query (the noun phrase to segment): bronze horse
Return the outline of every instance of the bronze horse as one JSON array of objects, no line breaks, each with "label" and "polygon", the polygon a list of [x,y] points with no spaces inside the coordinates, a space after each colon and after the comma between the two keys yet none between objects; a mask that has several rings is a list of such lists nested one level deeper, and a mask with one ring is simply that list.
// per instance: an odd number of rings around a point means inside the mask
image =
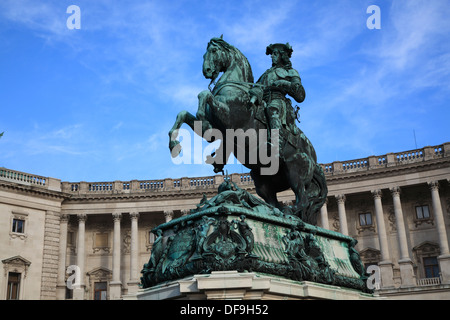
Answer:
[{"label": "bronze horse", "polygon": [[[299,128],[297,136],[286,130],[279,130],[283,143],[278,153],[272,152],[271,156],[276,156],[278,161],[278,169],[272,174],[262,174],[262,169],[267,168],[268,164],[262,161],[260,154],[268,151],[266,135],[259,135],[259,139],[257,144],[237,142],[236,136],[230,137],[228,129],[259,132],[267,132],[268,126],[264,114],[264,107],[256,107],[250,102],[249,91],[255,84],[250,64],[245,56],[236,48],[226,42],[221,37],[211,39],[207,46],[207,50],[203,58],[203,73],[206,79],[211,79],[211,84],[215,84],[213,89],[202,91],[198,96],[199,101],[198,110],[195,116],[186,111],[181,111],[177,116],[176,121],[169,133],[170,140],[169,145],[173,157],[177,156],[181,150],[180,142],[176,140],[177,133],[184,122],[194,130],[194,121],[201,121],[201,132],[196,132],[210,142],[214,141],[215,137],[207,134],[212,129],[219,130],[222,134],[221,145],[216,152],[216,158],[209,157],[209,163],[213,163],[215,172],[221,172],[231,151],[235,156],[245,148],[245,158],[237,157],[242,164],[249,169],[255,185],[256,193],[269,204],[289,214],[296,214],[302,221],[315,225],[317,221],[317,215],[327,196],[327,187],[322,167],[318,165],[315,151],[312,145]],[[294,193],[296,198],[293,206],[282,206],[277,199],[277,193],[290,188]],[[229,141],[233,147],[232,150],[221,152]],[[256,154],[258,161],[249,159]],[[217,82],[215,82],[220,73],[223,73]]]}]

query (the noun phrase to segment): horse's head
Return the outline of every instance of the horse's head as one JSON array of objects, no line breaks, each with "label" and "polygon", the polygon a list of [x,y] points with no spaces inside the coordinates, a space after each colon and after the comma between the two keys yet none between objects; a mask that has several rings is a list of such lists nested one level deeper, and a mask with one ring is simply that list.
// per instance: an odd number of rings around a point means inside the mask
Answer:
[{"label": "horse's head", "polygon": [[203,71],[205,78],[210,79],[212,84],[221,72],[228,72],[228,75],[232,77],[236,81],[250,82],[253,83],[253,76],[250,64],[245,56],[236,48],[223,40],[222,36],[219,38],[212,38],[208,44],[206,53],[204,54]]},{"label": "horse's head", "polygon": [[220,72],[224,72],[228,66],[230,61],[229,56],[231,46],[223,40],[222,37],[218,38],[212,38],[207,46],[207,50],[203,57],[203,73],[204,77],[213,81],[216,79]]}]

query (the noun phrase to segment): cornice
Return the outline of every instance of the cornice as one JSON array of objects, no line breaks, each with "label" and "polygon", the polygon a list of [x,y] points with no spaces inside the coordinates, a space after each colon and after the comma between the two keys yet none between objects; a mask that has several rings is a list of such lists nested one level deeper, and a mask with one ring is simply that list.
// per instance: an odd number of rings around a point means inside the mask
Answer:
[{"label": "cornice", "polygon": [[39,197],[48,199],[49,198],[55,199],[63,201],[68,196],[59,191],[55,191],[42,188],[37,186],[23,185],[23,184],[0,180],[0,190],[12,191],[26,195],[39,196]]},{"label": "cornice", "polygon": [[[168,200],[181,199],[193,199],[198,200],[205,194],[211,197],[217,195],[217,188],[201,188],[197,189],[186,189],[166,191],[154,192],[121,193],[113,193],[108,194],[104,193],[92,194],[79,194],[81,195],[66,194],[64,205],[73,202],[81,203],[85,202],[106,201],[116,202],[121,201],[129,202],[130,201],[140,201],[161,200],[170,199]],[[254,186],[246,186],[241,188],[248,191],[254,190]]]},{"label": "cornice", "polygon": [[[206,177],[154,180],[143,181],[135,180],[124,182],[120,181],[95,183],[77,182],[73,183],[67,182],[61,183],[61,191],[49,188],[50,184],[54,188],[59,179],[37,177],[44,181],[45,187],[40,185],[26,184],[9,180],[0,180],[0,190],[5,190],[21,194],[35,196],[46,199],[54,199],[66,203],[111,202],[119,202],[188,199],[200,199],[204,193],[209,197],[216,195],[218,186],[224,180],[216,176],[212,177]],[[351,169],[345,170],[347,163],[360,162],[360,160],[322,164],[323,168],[329,167],[335,172],[326,172],[325,177],[328,185],[338,185],[342,183],[364,182],[372,179],[389,178],[414,173],[421,173],[434,170],[450,168],[450,153],[449,149],[450,143],[434,147],[426,147],[413,151],[414,155],[420,153],[424,161],[400,162],[396,161],[398,154],[389,154],[384,156],[387,162],[381,166],[374,164],[373,158],[379,158],[374,156],[363,159],[369,166],[362,169]],[[232,180],[241,188],[251,192],[255,191],[254,183],[249,183],[249,174],[242,180],[243,176],[239,174],[232,174]],[[19,177],[24,177],[33,181],[35,176],[4,168],[2,177],[9,179]],[[94,186],[108,184],[107,191],[91,191],[91,184]],[[158,183],[157,188],[145,189],[139,188],[139,184],[152,184]],[[207,185],[194,185],[206,179],[210,180]],[[129,184],[129,188],[122,190],[121,185]],[[433,152],[437,147],[442,153]],[[173,186],[173,181],[179,181],[177,185]],[[441,179],[449,179],[446,175]],[[397,153],[401,156],[405,153]]]},{"label": "cornice", "polygon": [[[180,199],[200,199],[204,193],[210,197],[216,195],[217,191],[216,187],[194,188],[190,188],[155,192],[151,191],[125,193],[120,192],[116,193],[99,193],[73,194],[62,192],[48,190],[33,186],[29,186],[5,181],[0,181],[0,189],[12,190],[25,194],[32,194],[47,198],[52,198],[62,200],[64,204],[77,202],[78,203],[103,201],[110,202],[151,201],[151,200]],[[439,158],[421,162],[417,162],[388,167],[370,169],[353,172],[345,172],[325,175],[328,185],[335,185],[340,183],[361,181],[368,180],[380,177],[388,177],[397,176],[410,173],[414,173],[443,168],[450,167],[450,158]],[[255,189],[253,185],[239,186],[251,192]]]}]

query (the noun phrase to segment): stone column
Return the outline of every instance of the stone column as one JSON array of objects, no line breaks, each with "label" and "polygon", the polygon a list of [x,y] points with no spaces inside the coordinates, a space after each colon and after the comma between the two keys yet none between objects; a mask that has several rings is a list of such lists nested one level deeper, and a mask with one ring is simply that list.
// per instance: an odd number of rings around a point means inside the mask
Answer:
[{"label": "stone column", "polygon": [[372,193],[374,200],[375,211],[377,228],[379,240],[382,261],[378,264],[380,268],[382,284],[382,287],[385,288],[394,287],[393,276],[393,265],[390,260],[390,256],[389,252],[387,235],[385,225],[384,216],[381,199],[382,194],[380,190],[373,190]]},{"label": "stone column", "polygon": [[80,286],[75,288],[73,291],[73,300],[84,300],[85,286],[85,223],[87,219],[87,214],[77,214],[78,222],[78,228],[77,251],[77,264],[80,275]]},{"label": "stone column", "polygon": [[110,289],[110,300],[116,300],[121,298],[121,294],[122,284],[120,280],[120,274],[121,268],[120,270],[121,252],[121,231],[120,227],[121,217],[122,217],[121,213],[114,213],[113,216],[114,223],[113,240],[113,247],[112,270],[112,280],[109,285]]},{"label": "stone column", "polygon": [[61,214],[60,219],[60,231],[59,254],[59,260],[57,280],[57,284],[56,299],[59,300],[65,300],[66,286],[65,278],[66,272],[66,259],[67,239],[68,227],[69,215],[65,214]]},{"label": "stone column", "polygon": [[164,210],[164,215],[166,223],[172,220],[174,215],[174,214],[173,210],[166,210],[165,212]]},{"label": "stone column", "polygon": [[128,283],[128,291],[129,293],[137,291],[139,283],[140,283],[139,279],[138,268],[138,251],[139,253],[138,244],[138,222],[139,214],[136,212],[130,212],[131,226],[131,234],[130,257],[130,279]]},{"label": "stone column", "polygon": [[340,226],[340,232],[345,235],[348,235],[348,228],[346,214],[345,206],[345,202],[346,198],[345,195],[336,195],[336,197],[338,205],[338,209]]},{"label": "stone column", "polygon": [[439,239],[440,251],[440,255],[438,258],[440,269],[442,281],[443,283],[448,284],[450,283],[450,257],[449,246],[442,207],[439,192],[439,185],[438,181],[433,181],[429,183],[431,191],[434,216]]},{"label": "stone column", "polygon": [[399,187],[394,187],[390,189],[393,199],[394,209],[400,252],[400,256],[399,263],[402,282],[401,287],[416,286],[416,280],[413,269],[413,263],[409,255],[408,245],[407,242],[406,231],[403,214],[400,197],[400,191],[401,191]]},{"label": "stone column", "polygon": [[327,229],[329,229],[328,213],[327,208],[328,199],[327,198],[325,202],[323,205],[320,210],[321,220],[321,224],[322,228]]}]

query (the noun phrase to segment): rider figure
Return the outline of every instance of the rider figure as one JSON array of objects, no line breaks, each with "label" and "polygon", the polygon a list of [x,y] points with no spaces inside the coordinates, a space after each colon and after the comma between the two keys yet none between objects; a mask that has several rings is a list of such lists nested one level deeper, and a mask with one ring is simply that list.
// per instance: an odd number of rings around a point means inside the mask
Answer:
[{"label": "rider figure", "polygon": [[[290,99],[285,96],[288,95],[300,103],[304,101],[305,97],[305,93],[299,74],[292,66],[290,59],[293,50],[289,43],[283,44],[282,43],[270,44],[266,49],[266,55],[271,55],[272,61],[272,67],[265,72],[258,80],[256,85],[250,91],[251,99],[251,103],[261,105],[264,100],[266,108],[266,114],[268,121],[269,129],[275,129],[281,130],[283,126],[294,134],[298,134],[299,131],[294,122],[295,116]],[[282,138],[279,134],[280,141],[279,146],[282,147]],[[269,142],[270,140],[270,130],[269,131]]]}]

